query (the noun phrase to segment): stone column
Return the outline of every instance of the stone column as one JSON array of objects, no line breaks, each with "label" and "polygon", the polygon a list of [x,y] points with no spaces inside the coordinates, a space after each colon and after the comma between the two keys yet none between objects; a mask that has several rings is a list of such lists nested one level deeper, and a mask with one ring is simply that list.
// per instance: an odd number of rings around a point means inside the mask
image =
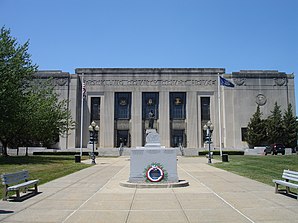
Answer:
[{"label": "stone column", "polygon": [[106,97],[102,96],[100,98],[100,123],[99,127],[100,125],[99,136],[99,146],[100,148],[104,147],[104,139],[105,141],[104,136],[105,138],[104,131],[104,127],[105,123],[103,122],[105,122],[104,109],[105,98]]},{"label": "stone column", "polygon": [[198,148],[201,148],[203,143],[202,134],[202,129],[201,112],[201,96],[198,95],[197,98],[197,126],[198,127],[197,130],[197,134]]},{"label": "stone column", "polygon": [[186,111],[186,115],[187,127],[186,131],[187,139],[187,147],[190,148],[198,148],[198,116],[197,112],[198,108],[198,105],[197,100],[198,102],[197,92],[187,92],[186,99],[186,107],[187,105]]},{"label": "stone column", "polygon": [[142,92],[138,91],[133,91],[132,94],[132,105],[131,124],[131,147],[141,146],[142,144]]},{"label": "stone column", "polygon": [[167,91],[160,91],[159,96],[159,131],[161,143],[162,146],[170,147],[170,118],[169,111],[170,113],[169,102],[169,92]]},{"label": "stone column", "polygon": [[112,92],[108,91],[104,93],[103,108],[103,114],[101,117],[101,119],[103,122],[100,130],[103,135],[103,139],[102,143],[103,147],[108,148],[113,148],[114,146],[114,92]]}]

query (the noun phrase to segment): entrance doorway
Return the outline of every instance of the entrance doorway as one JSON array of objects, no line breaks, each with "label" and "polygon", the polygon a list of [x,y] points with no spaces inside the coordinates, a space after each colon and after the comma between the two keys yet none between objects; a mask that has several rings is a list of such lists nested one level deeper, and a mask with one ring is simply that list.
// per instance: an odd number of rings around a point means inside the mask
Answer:
[{"label": "entrance doorway", "polygon": [[172,134],[171,143],[171,147],[179,147],[181,144],[184,148],[185,146],[185,137],[184,130],[173,130]]},{"label": "entrance doorway", "polygon": [[120,147],[120,144],[123,143],[123,146],[128,147],[130,147],[130,143],[129,132],[128,130],[117,130],[117,137],[116,146],[119,147]]}]

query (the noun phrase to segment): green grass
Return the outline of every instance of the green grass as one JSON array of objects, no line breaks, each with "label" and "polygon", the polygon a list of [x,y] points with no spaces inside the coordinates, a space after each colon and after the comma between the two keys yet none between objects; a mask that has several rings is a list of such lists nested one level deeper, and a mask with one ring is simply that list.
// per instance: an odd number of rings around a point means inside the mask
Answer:
[{"label": "green grass", "polygon": [[[16,172],[22,170],[29,170],[30,179],[41,179],[39,184],[43,184],[50,181],[61,177],[80,170],[92,166],[88,164],[79,163],[75,163],[74,156],[63,156],[58,156],[14,156],[4,157],[0,156],[0,175],[4,173],[11,173]],[[3,193],[3,186],[1,183],[0,188],[0,194],[1,200]]]},{"label": "green grass", "polygon": [[211,165],[245,177],[273,186],[275,184],[271,181],[274,179],[281,179],[281,176],[284,169],[289,169],[294,171],[298,171],[298,155],[292,155],[284,156],[280,155],[276,156],[240,156],[234,155],[236,156],[229,156],[229,162],[215,163]]}]

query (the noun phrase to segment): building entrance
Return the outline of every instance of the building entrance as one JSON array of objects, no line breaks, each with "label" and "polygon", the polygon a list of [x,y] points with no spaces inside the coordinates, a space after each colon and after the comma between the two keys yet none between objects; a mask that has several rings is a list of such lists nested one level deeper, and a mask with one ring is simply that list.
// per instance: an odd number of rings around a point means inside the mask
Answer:
[{"label": "building entrance", "polygon": [[122,145],[126,147],[130,147],[130,142],[129,131],[127,130],[118,130],[117,133],[116,146],[119,147],[120,147],[121,142],[122,144]]},{"label": "building entrance", "polygon": [[185,137],[184,130],[174,130],[172,134],[171,145],[171,147],[179,147],[181,145],[185,147]]}]

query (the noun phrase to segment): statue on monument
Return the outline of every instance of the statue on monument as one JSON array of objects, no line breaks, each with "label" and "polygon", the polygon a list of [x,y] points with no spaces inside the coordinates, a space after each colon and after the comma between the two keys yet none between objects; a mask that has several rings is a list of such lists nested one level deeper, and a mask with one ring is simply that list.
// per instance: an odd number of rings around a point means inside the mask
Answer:
[{"label": "statue on monument", "polygon": [[154,120],[155,116],[153,111],[152,109],[149,113],[149,129],[153,129]]}]

